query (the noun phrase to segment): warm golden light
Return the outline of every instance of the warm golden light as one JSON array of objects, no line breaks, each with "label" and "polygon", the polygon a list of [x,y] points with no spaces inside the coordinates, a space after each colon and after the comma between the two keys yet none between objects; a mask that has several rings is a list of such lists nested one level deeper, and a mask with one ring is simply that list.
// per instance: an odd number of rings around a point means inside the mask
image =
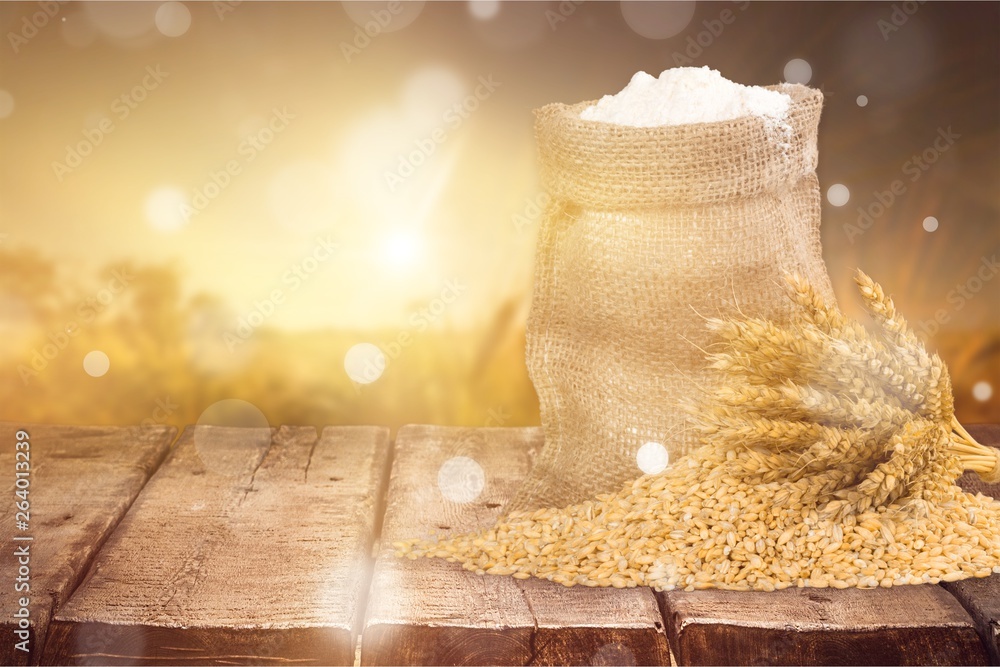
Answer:
[{"label": "warm golden light", "polygon": [[[433,422],[507,426],[538,422],[537,403],[523,359],[537,234],[549,199],[538,182],[533,110],[553,102],[574,103],[617,91],[640,69],[653,73],[678,64],[713,67],[742,84],[773,84],[790,77],[827,90],[819,141],[824,253],[838,293],[851,294],[850,273],[860,265],[897,292],[899,304],[951,365],[962,420],[999,420],[996,388],[997,290],[990,255],[1000,244],[996,191],[1000,157],[988,149],[996,132],[998,74],[982,53],[996,53],[998,38],[989,5],[941,8],[929,3],[886,40],[878,30],[881,6],[833,7],[818,3],[793,13],[782,3],[403,2],[166,2],[0,3],[0,23],[8,27],[0,57],[0,305],[2,418],[61,422],[194,423],[208,406],[223,400],[248,400],[273,424]],[[958,135],[913,182],[903,166],[935,146],[940,130]],[[98,350],[109,360],[104,373],[93,378],[83,360]],[[858,224],[858,207],[879,213],[856,237],[844,227]],[[898,178],[906,187],[890,206],[879,203]],[[774,48],[760,49],[761,35],[776,35]]]},{"label": "warm golden light", "polygon": [[384,241],[382,247],[383,252],[382,265],[389,270],[402,271],[413,268],[420,260],[422,253],[422,245],[421,240],[417,234],[409,230],[397,230],[390,233]]},{"label": "warm golden light", "polygon": [[179,188],[172,186],[160,186],[151,192],[147,198],[145,206],[146,217],[153,228],[162,232],[175,232],[187,225],[188,219],[185,209],[190,206],[187,196]]}]

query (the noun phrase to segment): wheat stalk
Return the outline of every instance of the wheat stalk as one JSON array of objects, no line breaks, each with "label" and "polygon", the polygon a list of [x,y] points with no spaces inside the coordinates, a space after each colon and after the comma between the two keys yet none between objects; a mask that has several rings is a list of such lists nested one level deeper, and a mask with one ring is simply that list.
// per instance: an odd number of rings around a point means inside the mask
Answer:
[{"label": "wheat stalk", "polygon": [[988,481],[1000,481],[1000,453],[977,443],[955,418],[950,376],[940,357],[928,353],[879,285],[859,271],[857,283],[878,330],[872,332],[823,300],[812,286],[794,275],[788,278],[790,296],[799,307],[787,325],[747,317],[709,320],[720,341],[706,360],[719,382],[689,408],[704,445],[657,475],[642,476],[619,491],[576,505],[509,514],[490,529],[443,539],[414,539],[395,543],[399,556],[447,558],[477,573],[543,578],[568,586],[636,586],[773,590],[793,586],[870,587],[948,581],[1000,572],[1000,501],[963,492],[955,483],[964,470],[975,471]]}]

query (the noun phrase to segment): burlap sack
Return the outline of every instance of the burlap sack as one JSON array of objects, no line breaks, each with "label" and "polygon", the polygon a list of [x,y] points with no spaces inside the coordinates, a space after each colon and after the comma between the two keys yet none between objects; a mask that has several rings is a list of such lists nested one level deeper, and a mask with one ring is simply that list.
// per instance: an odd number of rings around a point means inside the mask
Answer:
[{"label": "burlap sack", "polygon": [[820,200],[815,168],[822,93],[801,85],[774,86],[792,97],[793,104],[784,129],[752,116],[730,121],[640,129],[579,119],[579,112],[591,102],[574,105],[551,104],[537,111],[536,134],[540,155],[542,185],[551,198],[540,227],[533,298],[527,329],[527,364],[540,401],[545,443],[526,482],[508,506],[507,511],[567,505],[613,490],[643,474],[635,456],[647,441],[663,444],[672,462],[698,444],[686,427],[679,400],[692,396],[705,379],[703,350],[711,342],[703,317],[730,313],[739,308],[743,313],[786,322],[793,306],[784,292],[782,273],[787,270],[799,272],[832,300],[833,294],[821,255],[819,228]]}]

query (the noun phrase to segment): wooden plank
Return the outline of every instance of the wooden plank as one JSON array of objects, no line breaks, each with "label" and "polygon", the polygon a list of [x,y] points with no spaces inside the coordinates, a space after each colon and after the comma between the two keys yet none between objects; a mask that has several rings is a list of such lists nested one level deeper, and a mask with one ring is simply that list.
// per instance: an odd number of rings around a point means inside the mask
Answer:
[{"label": "wooden plank", "polygon": [[99,554],[82,585],[55,617],[43,659],[45,664],[311,664],[353,664],[359,621],[370,572],[370,557],[390,450],[388,429],[372,427],[327,427],[319,438],[311,427],[282,427],[276,431],[201,426],[187,428],[171,455],[149,483]]},{"label": "wooden plank", "polygon": [[748,664],[805,665],[881,665],[946,664],[985,665],[987,658],[972,620],[959,603],[941,587],[928,585],[869,590],[793,588],[769,593],[714,590],[688,592],[674,591],[658,594],[674,655],[679,665]]},{"label": "wooden plank", "polygon": [[[987,578],[941,584],[955,596],[973,618],[982,639],[987,648],[992,665],[1000,665],[1000,575],[995,574]],[[969,492],[986,494],[1000,499],[1000,484],[987,484],[975,473],[966,473],[959,481],[959,485]],[[1000,425],[989,425],[966,425],[968,432],[981,443],[988,446],[1000,447]]]},{"label": "wooden plank", "polygon": [[[751,660],[777,664],[981,664],[987,659],[981,644],[989,644],[994,664],[997,660],[1000,608],[1000,577],[996,576],[941,586],[907,586],[884,590],[789,589],[774,593],[719,591],[690,592],[676,591],[658,594],[672,648],[680,665],[745,662],[751,656]],[[971,426],[968,430],[984,444],[1000,443],[1000,425]],[[959,482],[967,491],[994,494],[1000,491],[1000,485],[986,485],[976,475],[966,474]],[[972,630],[978,629],[982,642],[975,637]]]},{"label": "wooden plank", "polygon": [[974,579],[942,584],[963,606],[973,619],[989,654],[991,665],[1000,665],[1000,574],[981,579]]},{"label": "wooden plank", "polygon": [[[0,428],[0,462],[6,491],[0,510],[0,543],[6,545],[3,551],[4,584],[0,589],[0,665],[37,664],[55,608],[62,604],[78,584],[92,558],[167,453],[177,431],[169,427],[58,426],[1,423]],[[27,498],[29,502],[29,528],[25,531],[15,529],[15,480],[15,454],[16,432],[22,429],[28,433],[30,474]],[[15,649],[16,612],[19,607],[19,598],[29,597],[29,653]],[[29,591],[15,591],[15,581],[21,556],[13,553],[28,544],[28,578]],[[15,540],[28,536],[32,540]]]},{"label": "wooden plank", "polygon": [[[361,661],[363,665],[564,664],[670,664],[666,638],[653,595],[649,589],[613,589],[567,588],[542,580],[477,575],[441,559],[398,560],[392,553],[391,541],[438,532],[470,531],[489,526],[526,476],[543,440],[540,428],[468,428],[407,425],[397,436],[382,537],[363,634]],[[475,464],[455,465],[454,457],[466,457],[480,465],[485,483],[480,495],[448,500],[438,482],[443,466],[466,477],[470,491],[476,488]]]}]

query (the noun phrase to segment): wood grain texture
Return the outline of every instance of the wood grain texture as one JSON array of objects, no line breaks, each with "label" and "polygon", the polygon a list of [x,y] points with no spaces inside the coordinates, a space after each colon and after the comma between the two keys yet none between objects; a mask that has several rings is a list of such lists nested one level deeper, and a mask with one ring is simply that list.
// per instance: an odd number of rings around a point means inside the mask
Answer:
[{"label": "wood grain texture", "polygon": [[[3,545],[3,569],[6,574],[0,587],[0,664],[9,665],[37,664],[48,632],[50,620],[56,608],[63,603],[82,578],[92,558],[124,514],[150,476],[165,457],[177,430],[163,426],[137,427],[23,425],[3,423],[0,427],[0,468],[3,472],[4,501],[0,506],[0,541]],[[30,653],[15,650],[14,615],[18,599],[26,594],[14,591],[14,576],[18,566],[12,551],[23,544],[30,544],[29,610],[31,617]],[[29,531],[15,531],[15,434],[21,428],[29,433],[31,471],[29,493],[30,517]],[[15,534],[34,538],[30,542],[14,541]]]},{"label": "wood grain texture", "polygon": [[202,426],[187,428],[171,455],[143,491],[98,556],[81,586],[54,618],[44,657],[45,664],[351,664],[370,571],[370,557],[390,449],[387,429],[371,427],[327,427],[319,439],[312,427],[282,427],[276,431]]},{"label": "wood grain texture", "polygon": [[689,592],[674,591],[657,594],[678,665],[740,664],[837,665],[986,664],[986,655],[971,618],[952,596],[938,586],[906,586],[890,589],[787,589],[770,593],[713,590]]},{"label": "wood grain texture", "polygon": [[1000,574],[982,579],[974,579],[942,584],[964,607],[972,617],[989,654],[991,665],[1000,665]]},{"label": "wood grain texture", "polygon": [[[397,435],[380,550],[377,559],[362,642],[361,661],[363,665],[568,664],[670,664],[663,624],[650,589],[612,589],[568,588],[541,580],[477,575],[443,559],[396,559],[390,542],[408,537],[469,531],[490,526],[528,472],[543,440],[540,428],[468,428],[407,425]],[[481,494],[465,503],[446,499],[439,485],[439,474],[446,460],[464,456],[480,465],[485,483]],[[465,463],[467,489],[476,489],[476,468]]]},{"label": "wood grain texture", "polygon": [[[975,579],[941,584],[955,596],[973,618],[982,639],[987,648],[992,665],[1000,665],[1000,575],[995,574],[985,579]],[[959,481],[960,486],[971,493],[982,493],[1000,499],[1000,484],[987,484],[975,473],[966,473]],[[968,432],[983,445],[1000,447],[1000,425],[992,424],[966,425]]]},{"label": "wood grain texture", "polygon": [[[982,644],[990,646],[992,661],[997,662],[1000,603],[1000,576],[940,586],[906,586],[882,591],[794,589],[773,593],[719,591],[658,593],[658,597],[677,662],[682,665],[725,663],[792,664],[980,664],[987,659]],[[969,426],[970,433],[984,444],[1000,444],[1000,425]],[[959,482],[966,490],[994,495],[1000,492],[1000,485],[985,485],[976,474],[966,474]],[[977,641],[972,630],[977,629],[983,641]]]}]

